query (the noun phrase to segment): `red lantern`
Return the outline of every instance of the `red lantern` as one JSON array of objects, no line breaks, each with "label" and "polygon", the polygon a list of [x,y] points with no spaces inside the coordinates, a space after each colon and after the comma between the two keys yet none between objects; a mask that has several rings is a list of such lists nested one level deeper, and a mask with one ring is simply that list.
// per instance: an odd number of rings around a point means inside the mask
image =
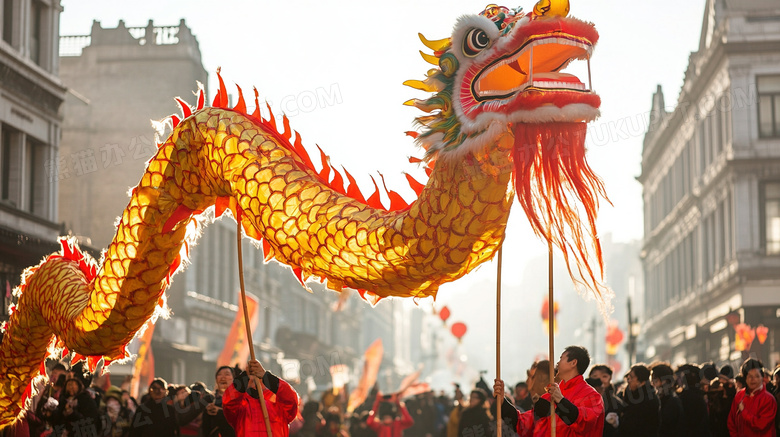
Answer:
[{"label": "red lantern", "polygon": [[756,331],[756,335],[760,343],[760,344],[764,344],[767,338],[768,334],[768,328],[763,325],[759,325],[755,330]]},{"label": "red lantern", "polygon": [[450,317],[450,311],[447,306],[445,306],[440,310],[439,315],[440,319],[446,324],[447,319]]},{"label": "red lantern", "polygon": [[607,326],[606,343],[606,351],[608,356],[613,356],[617,354],[618,348],[620,344],[624,338],[624,333],[620,330],[618,322],[615,320],[611,320]]},{"label": "red lantern", "polygon": [[[549,301],[547,296],[543,300],[541,311],[541,316],[544,328],[544,332],[547,332],[549,325]],[[557,301],[553,301],[553,325],[554,331],[557,335],[557,330],[558,328],[556,320],[557,315],[559,311],[559,305]]]},{"label": "red lantern", "polygon": [[459,343],[465,334],[467,330],[467,326],[463,323],[461,322],[457,322],[452,325],[451,330],[452,334],[458,339]]},{"label": "red lantern", "polygon": [[735,325],[735,351],[749,351],[751,347],[752,343],[755,338],[756,334],[756,330],[749,325],[742,323]]}]

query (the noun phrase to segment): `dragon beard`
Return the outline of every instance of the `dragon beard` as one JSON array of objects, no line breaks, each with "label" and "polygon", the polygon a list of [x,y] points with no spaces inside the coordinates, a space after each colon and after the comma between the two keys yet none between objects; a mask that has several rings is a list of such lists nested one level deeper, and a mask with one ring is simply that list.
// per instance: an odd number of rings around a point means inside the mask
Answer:
[{"label": "dragon beard", "polygon": [[602,180],[593,172],[587,162],[585,152],[586,122],[558,122],[533,124],[519,123],[514,126],[514,144],[515,186],[518,199],[526,213],[535,233],[560,248],[571,276],[578,285],[594,290],[603,312],[607,309],[610,292],[603,284],[603,265],[602,252],[596,229],[596,220],[600,196],[608,201]]}]

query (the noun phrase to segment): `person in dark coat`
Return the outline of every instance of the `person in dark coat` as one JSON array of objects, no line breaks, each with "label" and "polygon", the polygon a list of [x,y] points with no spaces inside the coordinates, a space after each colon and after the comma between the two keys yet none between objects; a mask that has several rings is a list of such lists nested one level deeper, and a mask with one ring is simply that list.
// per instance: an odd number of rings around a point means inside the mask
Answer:
[{"label": "person in dark coat", "polygon": [[214,395],[205,397],[207,403],[206,408],[202,416],[201,432],[203,437],[236,437],[235,429],[227,422],[223,410],[223,395],[227,388],[233,384],[235,376],[234,368],[230,366],[222,366],[215,372],[215,379],[216,385]]},{"label": "person in dark coat", "polygon": [[586,381],[594,387],[602,397],[605,410],[605,421],[603,433],[603,437],[618,437],[619,420],[623,413],[624,405],[623,401],[616,395],[614,387],[612,383],[613,372],[612,368],[604,364],[597,364],[592,367],[589,373],[589,377]]},{"label": "person in dark coat", "polygon": [[626,376],[628,386],[620,396],[625,405],[624,412],[619,424],[618,430],[621,437],[658,437],[659,417],[659,410],[660,404],[654,389],[649,383],[650,371],[644,364],[635,364]]},{"label": "person in dark coat", "polygon": [[52,435],[57,436],[63,435],[66,432],[68,436],[81,435],[99,435],[101,431],[101,416],[97,405],[85,388],[81,379],[75,378],[71,378],[66,381],[64,390],[61,395],[57,409],[50,421],[53,427],[53,431]]},{"label": "person in dark coat", "polygon": [[701,369],[697,366],[693,364],[685,364],[678,367],[676,374],[678,380],[678,384],[682,387],[679,397],[682,403],[684,413],[683,418],[683,431],[685,436],[698,437],[712,437],[712,433],[710,427],[710,423],[705,393],[701,388]]},{"label": "person in dark coat", "polygon": [[167,398],[167,382],[161,378],[156,378],[150,383],[148,397],[137,409],[132,419],[130,437],[144,437],[148,436],[163,437],[178,437],[180,434],[176,411],[172,399]]},{"label": "person in dark coat", "polygon": [[471,391],[468,407],[463,410],[460,418],[458,434],[461,437],[469,437],[479,435],[489,435],[490,431],[490,418],[485,407],[485,403],[487,399],[487,394],[482,388],[476,388]]},{"label": "person in dark coat", "polygon": [[683,408],[682,403],[675,393],[676,387],[676,383],[673,369],[667,363],[659,363],[651,366],[651,376],[652,384],[655,388],[660,401],[659,432],[659,436],[670,437],[684,437],[683,428]]}]

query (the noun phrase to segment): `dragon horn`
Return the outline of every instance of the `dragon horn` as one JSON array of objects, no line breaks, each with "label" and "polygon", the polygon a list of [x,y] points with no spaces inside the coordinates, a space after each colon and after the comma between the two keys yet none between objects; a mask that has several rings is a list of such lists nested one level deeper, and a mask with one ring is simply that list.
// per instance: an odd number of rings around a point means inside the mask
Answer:
[{"label": "dragon horn", "polygon": [[417,34],[424,45],[435,52],[440,52],[450,44],[450,39],[446,38],[438,40],[432,40],[434,41],[429,40],[424,36],[420,33]]},{"label": "dragon horn", "polygon": [[435,56],[422,52],[424,51],[419,51],[420,54],[425,61],[435,66],[439,66],[439,58]]}]

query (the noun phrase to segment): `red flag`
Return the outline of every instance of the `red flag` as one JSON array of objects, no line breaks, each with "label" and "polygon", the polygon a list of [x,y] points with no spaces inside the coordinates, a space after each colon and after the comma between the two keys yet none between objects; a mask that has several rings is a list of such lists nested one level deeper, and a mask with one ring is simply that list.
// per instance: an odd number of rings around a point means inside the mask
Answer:
[{"label": "red flag", "polygon": [[399,394],[403,394],[403,392],[409,388],[417,383],[417,381],[421,375],[422,369],[421,366],[418,370],[409,375],[404,378],[400,384],[398,391]]},{"label": "red flag", "polygon": [[350,413],[365,401],[369,392],[376,382],[383,355],[383,347],[381,338],[374,341],[368,348],[364,354],[364,362],[363,371],[357,387],[350,395],[347,410]]},{"label": "red flag", "polygon": [[405,389],[404,392],[398,397],[402,397],[400,398],[415,396],[419,394],[430,392],[431,388],[429,384],[424,382],[418,382]]},{"label": "red flag", "polygon": [[141,390],[145,390],[151,383],[154,378],[154,358],[152,352],[151,342],[155,326],[152,322],[148,322],[146,329],[143,334],[139,339],[140,345],[134,365],[133,370],[133,375],[130,393],[135,399],[139,399],[142,394]]},{"label": "red flag", "polygon": [[[248,345],[243,307],[239,296],[239,309],[228,336],[223,350],[217,360],[217,366],[232,366],[239,362],[242,365],[247,362],[250,356],[250,348],[253,345]],[[247,311],[249,315],[250,328],[253,333],[259,321],[257,311],[258,303],[257,298],[247,292],[246,296],[247,306]]]}]

